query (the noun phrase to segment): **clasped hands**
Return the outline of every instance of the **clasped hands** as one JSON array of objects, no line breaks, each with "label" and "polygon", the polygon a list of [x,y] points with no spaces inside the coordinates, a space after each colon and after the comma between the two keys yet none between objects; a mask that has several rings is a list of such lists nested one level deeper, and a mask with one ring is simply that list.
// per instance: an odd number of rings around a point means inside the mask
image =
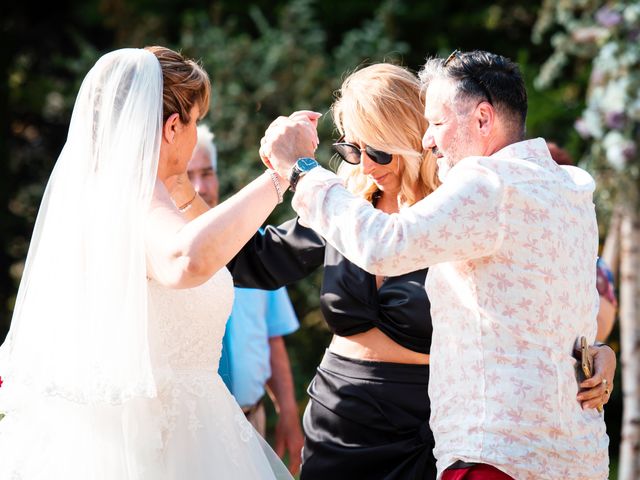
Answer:
[{"label": "clasped hands", "polygon": [[319,142],[317,131],[318,120],[322,114],[312,111],[304,110],[295,112],[288,116],[280,116],[270,124],[261,140],[261,145],[259,151],[260,156],[263,162],[267,167],[276,171],[287,185],[291,169],[299,157],[313,157]]}]

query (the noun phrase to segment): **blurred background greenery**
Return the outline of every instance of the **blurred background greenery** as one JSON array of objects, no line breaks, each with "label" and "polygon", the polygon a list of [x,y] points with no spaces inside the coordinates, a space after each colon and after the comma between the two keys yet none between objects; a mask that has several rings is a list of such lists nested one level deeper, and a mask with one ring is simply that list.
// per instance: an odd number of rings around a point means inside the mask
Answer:
[{"label": "blurred background greenery", "polygon": [[[578,60],[563,69],[559,79],[543,91],[534,88],[534,79],[553,50],[549,36],[534,42],[532,34],[543,0],[452,0],[445,2],[410,0],[367,1],[361,0],[221,0],[217,1],[119,0],[61,0],[36,7],[26,2],[9,2],[3,5],[1,18],[0,159],[0,341],[6,335],[33,224],[47,178],[64,143],[73,102],[82,78],[101,53],[117,48],[162,44],[201,60],[213,81],[213,96],[207,122],[213,127],[219,151],[219,174],[223,199],[255,177],[262,168],[256,150],[265,127],[277,116],[305,107],[327,113],[333,97],[345,76],[359,66],[378,61],[394,61],[417,71],[428,55],[447,55],[454,49],[482,49],[500,53],[519,62],[528,83],[530,105],[528,137],[542,136],[563,146],[578,160],[588,148],[572,126],[583,110],[590,63]],[[305,389],[330,338],[318,308],[320,272],[288,289],[303,327],[286,339],[292,362],[301,413],[307,401]],[[612,458],[616,458],[620,434],[621,403],[617,389],[606,411]],[[329,114],[320,121],[321,146],[317,158],[329,166],[328,146],[336,134]],[[606,195],[597,201],[603,238],[611,209]],[[269,223],[280,222],[294,216],[287,201],[272,214]],[[618,333],[615,329],[611,343],[616,347]]]}]

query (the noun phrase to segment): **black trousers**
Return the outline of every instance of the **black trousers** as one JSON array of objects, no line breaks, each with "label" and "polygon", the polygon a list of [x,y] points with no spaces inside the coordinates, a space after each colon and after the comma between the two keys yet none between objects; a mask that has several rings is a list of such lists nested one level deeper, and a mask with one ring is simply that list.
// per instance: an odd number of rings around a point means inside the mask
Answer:
[{"label": "black trousers", "polygon": [[308,389],[310,400],[303,418],[305,440],[300,480],[431,480],[436,478],[435,460],[432,453],[433,437],[428,426],[430,407],[427,390],[430,368],[425,365],[411,365],[350,359],[327,351]]}]

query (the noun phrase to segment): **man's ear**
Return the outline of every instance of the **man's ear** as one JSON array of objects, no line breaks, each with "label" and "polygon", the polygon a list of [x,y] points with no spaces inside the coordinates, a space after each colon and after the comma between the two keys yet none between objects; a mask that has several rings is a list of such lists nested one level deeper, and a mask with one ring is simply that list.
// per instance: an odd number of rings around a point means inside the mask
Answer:
[{"label": "man's ear", "polygon": [[480,134],[484,136],[488,136],[493,129],[496,119],[496,113],[494,108],[488,101],[484,101],[479,103],[475,110],[474,115],[477,127]]},{"label": "man's ear", "polygon": [[178,112],[170,115],[164,124],[163,129],[163,135],[165,140],[169,143],[173,143],[177,129],[179,125],[180,120]]}]

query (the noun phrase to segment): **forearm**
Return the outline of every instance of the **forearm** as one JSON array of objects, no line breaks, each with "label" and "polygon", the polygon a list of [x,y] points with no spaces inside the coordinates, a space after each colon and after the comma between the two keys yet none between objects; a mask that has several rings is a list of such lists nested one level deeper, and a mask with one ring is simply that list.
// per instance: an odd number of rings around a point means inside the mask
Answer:
[{"label": "forearm", "polygon": [[615,320],[616,309],[615,305],[606,298],[602,296],[600,298],[600,305],[597,320],[598,327],[596,339],[597,340],[605,343],[612,330]]},{"label": "forearm", "polygon": [[186,258],[195,276],[207,278],[228,263],[253,234],[257,231],[278,203],[278,197],[270,176],[265,173],[220,205],[186,224],[176,235],[176,256]]},{"label": "forearm", "polygon": [[269,338],[270,351],[271,377],[267,382],[267,390],[272,400],[279,415],[290,413],[297,415],[297,406],[293,378],[289,359],[284,341],[285,340],[280,336]]},{"label": "forearm", "polygon": [[223,203],[188,222],[173,208],[169,208],[167,194],[159,190],[157,202],[159,205],[151,212],[147,237],[147,243],[150,271],[153,277],[161,283],[174,288],[188,288],[201,284],[228,263],[231,259],[259,228],[277,204],[278,198],[272,179],[265,173]]}]

